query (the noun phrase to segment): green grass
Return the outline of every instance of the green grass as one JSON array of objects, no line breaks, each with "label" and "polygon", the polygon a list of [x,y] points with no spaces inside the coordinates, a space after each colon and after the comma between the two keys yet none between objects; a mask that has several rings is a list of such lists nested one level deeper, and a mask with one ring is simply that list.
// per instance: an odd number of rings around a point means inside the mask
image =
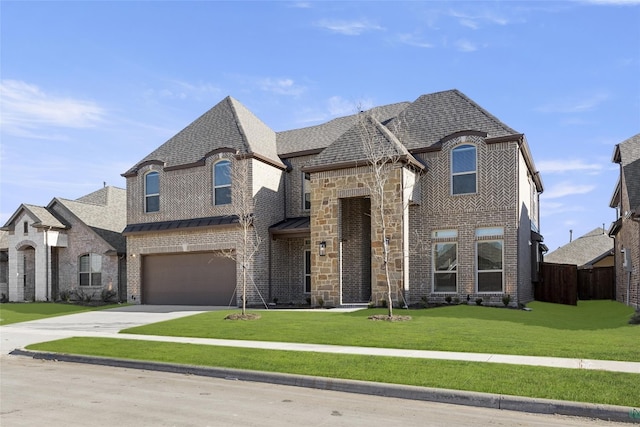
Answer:
[{"label": "green grass", "polygon": [[230,311],[214,311],[169,321],[128,329],[124,333],[228,339],[292,342],[391,348],[470,352],[633,361],[640,361],[640,326],[627,324],[634,309],[613,301],[580,301],[577,307],[537,302],[529,304],[532,311],[515,310],[463,305],[424,310],[394,311],[398,314],[410,314],[413,320],[406,322],[374,322],[367,319],[370,314],[387,312],[374,309],[347,313],[279,311],[281,310],[261,311],[261,319],[256,321],[233,321],[223,320]]},{"label": "green grass", "polygon": [[89,311],[107,309],[121,306],[116,304],[93,307],[70,304],[43,302],[34,302],[32,303],[4,303],[0,304],[0,326],[15,323],[71,314]]},{"label": "green grass", "polygon": [[512,365],[372,356],[315,353],[222,347],[201,345],[100,338],[70,338],[51,342],[31,345],[27,349],[43,351],[195,365],[289,373],[318,376],[473,391],[511,395],[637,407],[637,386],[640,382],[640,375],[636,374]]}]

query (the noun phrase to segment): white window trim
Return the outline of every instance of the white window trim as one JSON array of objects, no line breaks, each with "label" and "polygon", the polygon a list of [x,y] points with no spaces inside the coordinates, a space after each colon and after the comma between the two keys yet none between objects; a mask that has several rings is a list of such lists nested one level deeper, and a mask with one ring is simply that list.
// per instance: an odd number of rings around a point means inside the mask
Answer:
[{"label": "white window trim", "polygon": [[[213,206],[224,206],[229,205],[232,203],[216,204],[216,190],[224,188],[231,188],[233,183],[231,176],[230,175],[230,180],[231,180],[230,184],[218,185],[216,183],[215,175],[216,167],[219,163],[226,162],[229,164],[229,168],[233,167],[232,166],[231,162],[228,158],[224,158],[215,162],[212,167],[212,171],[213,189],[212,193],[213,199]],[[231,203],[233,200],[231,198]]]},{"label": "white window trim", "polygon": [[[433,285],[432,294],[457,294],[459,287],[459,276],[457,268],[458,258],[458,254],[459,246],[457,241],[451,240],[443,240],[432,243],[432,283]],[[438,273],[438,271],[436,268],[436,248],[435,250],[437,244],[445,244],[447,243],[456,245],[456,270],[448,270],[447,272],[443,271]],[[455,280],[456,289],[453,291],[436,291],[436,279],[435,281],[436,274],[446,274],[454,272],[456,276],[456,282]]]},{"label": "white window trim", "polygon": [[[475,250],[475,287],[476,293],[481,294],[504,294],[505,290],[504,255],[505,255],[504,246],[504,239],[482,239],[476,241]],[[502,260],[501,258],[502,269],[499,270],[479,270],[478,261],[478,243],[489,243],[491,242],[501,242],[502,246]],[[501,272],[501,291],[479,291],[479,282],[478,277],[481,271],[482,273]]]},{"label": "white window trim", "polygon": [[[478,149],[476,145],[468,143],[464,143],[452,148],[450,158],[450,194],[453,196],[458,196],[473,195],[478,193]],[[461,172],[453,173],[453,155],[455,150],[463,147],[473,147],[475,151],[475,168],[472,172],[470,171]],[[470,175],[475,174],[475,188],[474,192],[466,193],[454,193],[454,188],[453,177],[455,176]]]},{"label": "white window trim", "polygon": [[[156,213],[160,212],[160,175],[158,171],[153,170],[148,172],[144,175],[144,213]],[[147,193],[147,177],[152,174],[156,174],[158,177],[158,193]],[[158,198],[158,211],[148,211],[147,207],[148,207],[147,199],[151,197],[155,197],[156,195]]]}]

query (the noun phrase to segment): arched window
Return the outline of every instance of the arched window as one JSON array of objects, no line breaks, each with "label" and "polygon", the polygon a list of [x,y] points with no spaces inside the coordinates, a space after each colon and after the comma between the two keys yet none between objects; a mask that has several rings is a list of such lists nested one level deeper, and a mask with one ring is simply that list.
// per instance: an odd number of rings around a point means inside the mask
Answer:
[{"label": "arched window", "polygon": [[231,162],[227,160],[223,160],[214,164],[213,171],[214,195],[213,193],[214,201],[214,205],[225,205],[231,203]]},{"label": "arched window", "polygon": [[159,187],[159,173],[154,171],[146,174],[145,177],[144,189],[145,197],[145,212],[149,213],[152,212],[159,212],[159,198],[160,194]]},{"label": "arched window", "polygon": [[90,254],[86,254],[79,257],[79,286],[102,286],[101,280],[102,258],[99,254],[92,253]]},{"label": "arched window", "polygon": [[462,194],[472,194],[477,192],[477,181],[476,176],[477,174],[476,147],[472,145],[462,145],[452,149],[451,160],[451,190],[453,195]]}]

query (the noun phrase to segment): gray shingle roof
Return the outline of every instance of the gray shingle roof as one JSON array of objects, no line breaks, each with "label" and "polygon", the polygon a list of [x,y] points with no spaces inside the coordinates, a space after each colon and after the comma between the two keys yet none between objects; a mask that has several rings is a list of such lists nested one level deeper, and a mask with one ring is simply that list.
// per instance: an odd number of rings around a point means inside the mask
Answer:
[{"label": "gray shingle roof", "polygon": [[[348,116],[340,117],[319,125],[280,132],[278,132],[277,137],[278,153],[283,156],[289,154],[303,151],[323,149],[327,147],[345,132],[354,126],[358,118],[358,114],[354,114]],[[376,118],[380,122],[384,123],[395,117],[411,104],[408,102],[402,102],[373,108],[367,111]]]},{"label": "gray shingle roof", "polygon": [[63,223],[57,218],[49,211],[45,207],[27,204],[23,204],[22,206],[35,217],[34,220],[34,225],[39,226],[59,228],[67,228],[65,224]]},{"label": "gray shingle roof", "polygon": [[571,264],[579,266],[589,265],[612,253],[614,246],[614,242],[602,228],[597,228],[544,256],[544,261],[551,263]]},{"label": "gray shingle roof", "polygon": [[201,161],[208,153],[220,148],[231,148],[242,154],[256,154],[266,158],[276,164],[283,166],[277,155],[276,144],[276,133],[265,124],[238,101],[230,97],[227,97],[144,158],[123,175],[135,173],[139,164],[152,160],[164,162],[167,167],[186,165]]},{"label": "gray shingle roof", "polygon": [[421,96],[416,100],[387,126],[395,132],[394,128],[400,129],[402,135],[398,135],[399,138],[409,150],[436,145],[443,138],[456,132],[471,130],[486,132],[489,138],[517,134],[515,130],[506,125],[459,91],[455,89]]},{"label": "gray shingle roof", "polygon": [[[392,157],[414,158],[393,134],[369,113],[361,113],[362,115],[350,128],[307,164],[307,167],[316,168],[348,163],[352,162],[366,164],[369,160],[370,155],[374,155],[374,159],[384,159]],[[376,151],[368,152],[369,148]]]},{"label": "gray shingle roof", "polygon": [[636,210],[637,215],[640,208],[640,133],[630,138],[619,144],[622,172],[624,176],[631,209]]}]

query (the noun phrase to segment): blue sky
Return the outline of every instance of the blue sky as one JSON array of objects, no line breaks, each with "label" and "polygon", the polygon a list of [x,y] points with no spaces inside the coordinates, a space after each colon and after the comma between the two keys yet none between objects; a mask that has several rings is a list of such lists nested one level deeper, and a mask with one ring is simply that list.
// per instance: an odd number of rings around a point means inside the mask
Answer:
[{"label": "blue sky", "polygon": [[541,231],[550,250],[568,242],[570,228],[578,236],[614,220],[615,212],[608,206],[617,178],[617,165],[610,163],[614,145],[640,132],[640,1],[378,2],[227,2],[111,1],[41,2],[4,0],[0,2],[0,123],[0,224],[4,224],[22,202],[45,206],[54,197],[74,199],[102,187],[103,182],[125,188],[125,180],[119,175],[225,97],[231,94],[276,131],[312,125],[354,112],[357,105],[372,106],[414,100],[422,94],[457,88],[527,138],[537,167],[541,172],[545,188],[541,201]]}]

